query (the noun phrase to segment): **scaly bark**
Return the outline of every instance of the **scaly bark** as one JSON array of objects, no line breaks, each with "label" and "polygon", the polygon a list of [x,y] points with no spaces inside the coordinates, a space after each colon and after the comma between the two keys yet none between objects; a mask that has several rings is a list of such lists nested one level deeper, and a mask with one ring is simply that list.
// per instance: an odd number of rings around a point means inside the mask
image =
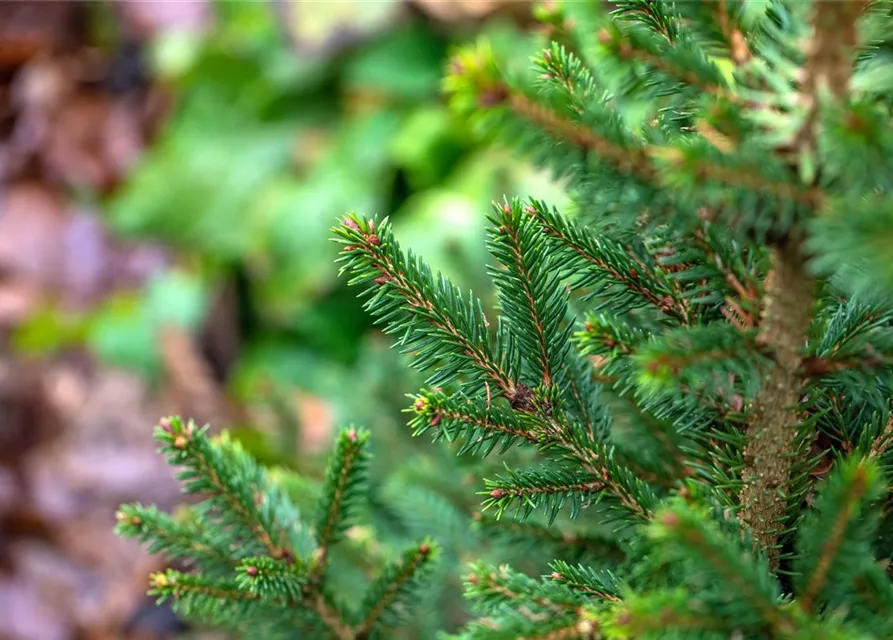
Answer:
[{"label": "scaly bark", "polygon": [[804,261],[797,243],[791,242],[775,251],[773,270],[766,285],[766,304],[758,340],[774,353],[776,365],[767,376],[759,393],[751,407],[744,458],[746,465],[743,477],[745,484],[740,496],[742,521],[749,527],[757,544],[766,549],[773,567],[777,565],[778,551],[776,545],[780,522],[786,509],[791,469],[794,461],[794,445],[800,421],[797,410],[803,382],[798,372],[812,314],[814,283],[804,270]]}]

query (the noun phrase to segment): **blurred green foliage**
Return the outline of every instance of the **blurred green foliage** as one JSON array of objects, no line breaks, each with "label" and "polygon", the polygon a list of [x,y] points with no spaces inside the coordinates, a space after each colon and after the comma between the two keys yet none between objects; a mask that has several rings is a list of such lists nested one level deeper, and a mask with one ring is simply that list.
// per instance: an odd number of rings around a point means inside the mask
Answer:
[{"label": "blurred green foliage", "polygon": [[[439,532],[447,560],[425,611],[407,637],[431,637],[435,628],[453,628],[465,614],[454,563],[482,555],[469,527],[469,514],[478,505],[473,492],[455,482],[480,483],[468,461],[411,434],[403,410],[410,404],[405,394],[422,384],[376,331],[334,264],[336,248],[328,229],[348,211],[389,212],[402,243],[466,288],[487,292],[484,216],[505,193],[525,192],[561,206],[565,194],[545,175],[475,141],[465,122],[455,119],[440,97],[440,83],[450,47],[478,34],[455,32],[416,16],[403,19],[345,46],[324,46],[326,22],[320,14],[310,22],[291,16],[298,29],[290,29],[272,2],[216,2],[215,26],[202,36],[173,31],[150,43],[152,71],[176,100],[172,114],[128,181],[104,205],[107,226],[119,236],[160,241],[180,256],[175,270],[158,276],[145,290],[115,296],[79,318],[50,309],[33,317],[16,335],[21,350],[49,352],[69,342],[84,343],[105,362],[134,369],[155,382],[163,375],[158,334],[168,324],[197,332],[206,322],[214,292],[237,272],[243,280],[240,303],[246,318],[238,358],[227,382],[229,395],[249,406],[263,405],[274,417],[274,434],[239,428],[233,434],[265,463],[300,467],[310,487],[319,479],[327,451],[295,454],[303,426],[291,400],[295,389],[322,399],[332,408],[334,424],[359,423],[374,430],[373,492],[368,507],[380,542],[369,541],[370,566],[375,555],[399,548],[422,533]],[[516,26],[493,21],[478,27],[513,46],[526,47]],[[384,3],[350,2],[353,19],[381,22]],[[330,3],[298,3],[323,14]],[[344,17],[344,3],[330,4],[335,17]],[[345,576],[345,598],[357,583]]]},{"label": "blurred green foliage", "polygon": [[[163,81],[176,101],[173,113],[129,180],[106,204],[108,226],[120,236],[160,240],[183,256],[178,272],[161,276],[145,293],[113,300],[82,321],[86,341],[111,363],[133,367],[152,377],[159,375],[157,329],[169,321],[194,330],[204,319],[210,292],[236,268],[247,277],[251,324],[244,354],[244,375],[259,368],[284,376],[283,382],[325,394],[323,380],[340,378],[344,373],[324,374],[329,362],[350,367],[371,324],[332,266],[335,253],[327,231],[338,217],[351,210],[390,212],[403,241],[465,287],[485,286],[483,217],[491,201],[524,185],[523,191],[558,198],[548,179],[473,141],[465,123],[454,119],[440,99],[440,80],[449,46],[475,34],[454,33],[418,17],[404,17],[380,32],[344,46],[300,51],[301,42],[322,42],[326,10],[343,19],[345,2],[314,6],[314,21],[291,16],[298,28],[290,31],[273,3],[216,2],[214,27],[204,34],[168,33],[151,43],[152,74]],[[356,21],[382,21],[383,3],[349,3]],[[485,26],[495,38],[523,41],[513,27],[493,21]],[[46,334],[26,326],[25,335]],[[33,338],[19,343],[34,346]]]}]

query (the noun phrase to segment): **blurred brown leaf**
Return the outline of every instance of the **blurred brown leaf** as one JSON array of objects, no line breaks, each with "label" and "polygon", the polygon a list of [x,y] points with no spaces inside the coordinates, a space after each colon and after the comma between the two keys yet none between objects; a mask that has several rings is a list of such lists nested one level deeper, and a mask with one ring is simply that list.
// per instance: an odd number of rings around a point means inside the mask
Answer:
[{"label": "blurred brown leaf", "polygon": [[0,197],[0,272],[21,278],[42,286],[52,285],[58,273],[59,261],[58,250],[66,222],[63,202],[54,192],[37,182],[10,185]]},{"label": "blurred brown leaf", "polygon": [[160,346],[164,365],[168,390],[169,413],[176,413],[193,419],[199,424],[210,424],[216,429],[221,429],[238,422],[237,408],[229,402],[219,386],[209,363],[199,348],[196,340],[184,330],[177,327],[166,327],[162,333]]},{"label": "blurred brown leaf", "polygon": [[177,31],[201,31],[207,27],[211,19],[212,15],[209,4],[206,0],[179,0],[175,2],[168,2],[157,0],[130,0],[118,5],[122,16],[135,35],[143,37],[150,37],[164,32]]},{"label": "blurred brown leaf", "polygon": [[73,33],[72,25],[79,19],[84,6],[79,2],[41,2],[14,0],[0,1],[0,70],[20,66],[38,54],[52,52],[71,44]]},{"label": "blurred brown leaf", "polygon": [[326,449],[330,444],[334,428],[334,413],[330,404],[323,398],[307,393],[297,392],[294,397],[301,425],[301,451],[307,453],[317,453]]},{"label": "blurred brown leaf", "polygon": [[100,94],[79,93],[61,108],[50,133],[45,152],[46,168],[52,178],[66,184],[89,188],[99,191],[105,191],[115,186],[122,177],[127,174],[139,157],[144,144],[140,114],[126,103]]},{"label": "blurred brown leaf", "polygon": [[436,19],[448,22],[463,21],[471,19],[479,19],[506,8],[526,13],[530,11],[530,3],[523,0],[411,0],[411,2],[423,11]]}]

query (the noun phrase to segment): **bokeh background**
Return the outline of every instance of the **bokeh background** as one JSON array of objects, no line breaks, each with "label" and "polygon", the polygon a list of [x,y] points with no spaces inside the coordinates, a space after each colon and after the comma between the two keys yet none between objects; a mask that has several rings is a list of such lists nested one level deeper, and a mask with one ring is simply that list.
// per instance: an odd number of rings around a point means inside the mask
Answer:
[{"label": "bokeh background", "polygon": [[[463,560],[464,514],[474,505],[474,487],[437,488],[437,477],[455,471],[456,458],[407,432],[406,396],[421,384],[371,323],[337,271],[329,228],[347,211],[390,215],[401,242],[490,303],[484,243],[485,215],[502,194],[534,195],[560,205],[563,192],[544,175],[480,141],[448,112],[439,90],[450,48],[484,34],[523,49],[536,36],[527,2],[487,0],[244,1],[152,0],[55,2],[2,0],[0,9],[0,640],[45,640],[191,637],[170,612],[146,599],[146,575],[164,562],[113,535],[115,509],[123,502],[136,500],[174,510],[182,498],[170,471],[156,453],[151,431],[160,416],[177,412],[231,433],[264,462],[318,479],[336,427],[353,422],[372,428],[376,451],[374,500],[396,496],[411,517],[377,515],[396,540],[435,530],[456,536],[454,560]],[[457,589],[446,580],[437,613],[455,625],[463,616]],[[426,522],[414,504],[437,502],[440,522]]]}]

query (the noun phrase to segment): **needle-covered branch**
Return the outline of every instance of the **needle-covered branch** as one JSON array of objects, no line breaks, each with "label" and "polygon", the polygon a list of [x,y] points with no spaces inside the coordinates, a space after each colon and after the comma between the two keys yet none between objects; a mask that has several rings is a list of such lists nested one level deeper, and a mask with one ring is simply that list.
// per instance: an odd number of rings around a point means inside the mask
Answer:
[{"label": "needle-covered branch", "polygon": [[[676,2],[624,0],[606,7],[594,2],[551,3],[537,10],[549,29],[530,40],[531,58],[511,64],[526,38],[495,39],[456,52],[444,86],[458,119],[549,171],[572,202],[564,211],[524,194],[508,194],[489,218],[487,247],[497,304],[488,290],[469,296],[398,244],[388,220],[349,215],[334,229],[344,273],[360,288],[369,312],[429,380],[409,409],[411,429],[449,447],[436,453],[382,445],[389,477],[366,488],[368,435],[360,430],[340,433],[325,478],[264,470],[233,443],[171,418],[159,433],[165,452],[199,502],[181,519],[139,505],[122,509],[118,530],[194,567],[194,574],[164,572],[154,579],[155,594],[173,598],[179,609],[252,638],[400,639],[435,636],[438,629],[420,623],[426,612],[440,614],[453,638],[487,640],[763,640],[877,640],[893,637],[893,501],[886,491],[893,477],[893,235],[893,144],[892,1]],[[453,592],[467,560],[466,603]],[[307,524],[294,506],[313,503],[317,515]],[[517,568],[497,566],[510,556]]]},{"label": "needle-covered branch", "polygon": [[414,364],[418,369],[434,371],[428,382],[433,386],[442,386],[459,381],[476,383],[478,393],[486,382],[505,395],[515,393],[515,383],[510,374],[501,367],[495,354],[488,323],[479,301],[467,297],[442,275],[434,276],[426,264],[412,255],[402,252],[394,237],[387,220],[366,220],[352,215],[333,230],[343,247],[340,262],[344,263],[340,270],[352,272],[351,284],[365,286],[364,295],[369,296],[364,307],[384,325],[386,332],[399,335],[401,346],[414,353]]},{"label": "needle-covered branch", "polygon": [[367,469],[369,457],[368,448],[369,432],[352,428],[341,433],[328,465],[315,529],[318,543],[312,571],[312,579],[318,579],[325,570],[331,547],[342,539],[344,532],[352,522],[363,499],[367,481]]},{"label": "needle-covered branch", "polygon": [[341,430],[321,488],[314,525],[307,524],[281,488],[269,478],[269,473],[230,439],[211,440],[206,431],[177,417],[166,418],[155,433],[171,463],[186,469],[179,474],[187,492],[198,494],[201,501],[177,519],[154,508],[126,504],[118,514],[118,534],[148,543],[152,551],[187,561],[195,567],[192,573],[169,570],[153,575],[151,592],[162,600],[172,599],[175,610],[187,617],[242,632],[250,628],[249,637],[287,638],[299,632],[315,638],[339,640],[367,640],[398,602],[403,609],[421,590],[426,571],[437,558],[437,544],[427,540],[407,555],[403,564],[382,567],[381,577],[370,588],[370,594],[383,593],[356,610],[337,603],[327,589],[332,555],[350,543],[344,537],[346,527],[358,516],[360,503],[364,498],[369,432],[353,428]]}]

